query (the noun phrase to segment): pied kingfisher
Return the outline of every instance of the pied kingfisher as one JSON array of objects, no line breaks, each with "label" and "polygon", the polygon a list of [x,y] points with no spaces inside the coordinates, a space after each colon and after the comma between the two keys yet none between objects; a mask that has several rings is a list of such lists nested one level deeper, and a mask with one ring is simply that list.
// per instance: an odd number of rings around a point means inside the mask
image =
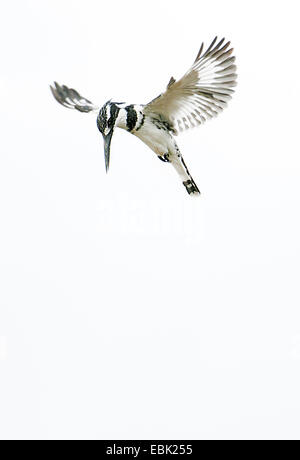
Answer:
[{"label": "pied kingfisher", "polygon": [[131,104],[108,101],[100,109],[73,89],[54,83],[54,87],[50,86],[53,95],[58,102],[68,108],[75,109],[81,112],[97,112],[97,126],[104,138],[104,150],[106,171],[108,171],[110,156],[110,146],[114,128],[118,127],[126,130],[140,139],[155,152],[159,159],[172,164],[178,173],[189,195],[199,195],[200,191],[189,172],[173,136],[183,131],[202,124],[207,120],[215,116],[225,108],[233,92],[237,76],[234,62],[236,58],[232,56],[233,48],[229,49],[230,42],[225,42],[224,38],[218,42],[216,36],[208,48],[203,54],[203,42],[192,66],[178,82],[172,76],[165,91],[146,105]]}]

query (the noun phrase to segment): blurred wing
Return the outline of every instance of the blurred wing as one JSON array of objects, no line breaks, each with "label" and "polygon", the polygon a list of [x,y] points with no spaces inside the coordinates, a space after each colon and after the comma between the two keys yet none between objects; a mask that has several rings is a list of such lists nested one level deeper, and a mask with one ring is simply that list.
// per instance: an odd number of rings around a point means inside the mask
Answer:
[{"label": "blurred wing", "polygon": [[230,42],[223,44],[225,40],[224,38],[216,44],[217,36],[206,51],[202,55],[203,47],[203,42],[193,65],[183,77],[177,81],[172,77],[165,92],[145,106],[145,111],[150,115],[156,116],[159,115],[168,121],[175,134],[202,124],[208,119],[212,118],[225,108],[229,99],[234,91],[232,87],[236,86],[236,66],[234,65],[235,57],[231,56],[233,49],[228,49]]},{"label": "blurred wing", "polygon": [[99,109],[98,107],[93,105],[91,101],[83,97],[75,90],[64,85],[60,86],[58,83],[54,82],[54,87],[50,86],[51,91],[55,99],[62,105],[68,108],[78,110],[78,111],[87,113],[93,111],[98,111]]}]

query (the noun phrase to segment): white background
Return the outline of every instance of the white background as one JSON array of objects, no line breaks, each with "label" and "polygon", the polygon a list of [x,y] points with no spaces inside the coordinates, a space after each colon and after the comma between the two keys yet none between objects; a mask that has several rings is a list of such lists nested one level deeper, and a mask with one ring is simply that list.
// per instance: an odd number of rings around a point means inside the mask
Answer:
[{"label": "white background", "polygon": [[[1,2],[0,12],[1,86],[0,125],[0,282],[0,437],[6,439],[265,439],[300,438],[300,294],[299,290],[300,256],[299,63],[298,11],[296,1],[109,1],[21,1]],[[224,113],[197,130],[181,135],[178,142],[187,164],[203,195],[197,200],[188,196],[171,166],[161,163],[142,142],[118,129],[112,140],[110,172],[105,174],[102,135],[97,131],[95,117],[64,109],[53,100],[48,85],[54,80],[72,86],[100,106],[109,99],[145,104],[163,91],[171,76],[179,78],[193,62],[202,40],[207,44],[216,35],[230,39],[235,48],[239,76],[236,94]]]}]

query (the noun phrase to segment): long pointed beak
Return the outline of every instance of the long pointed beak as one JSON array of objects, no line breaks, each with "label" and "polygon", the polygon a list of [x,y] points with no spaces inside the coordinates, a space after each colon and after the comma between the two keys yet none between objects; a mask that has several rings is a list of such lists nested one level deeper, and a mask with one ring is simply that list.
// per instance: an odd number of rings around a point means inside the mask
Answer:
[{"label": "long pointed beak", "polygon": [[109,168],[110,154],[110,146],[113,133],[113,130],[111,130],[109,134],[105,136],[106,135],[103,135],[104,143],[104,147],[105,165],[106,171],[107,173]]}]

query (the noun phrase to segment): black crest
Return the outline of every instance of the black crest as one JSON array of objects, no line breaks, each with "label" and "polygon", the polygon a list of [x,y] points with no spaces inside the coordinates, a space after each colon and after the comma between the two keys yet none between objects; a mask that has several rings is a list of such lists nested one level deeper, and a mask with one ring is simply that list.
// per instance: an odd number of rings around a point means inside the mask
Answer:
[{"label": "black crest", "polygon": [[120,108],[114,103],[110,101],[107,101],[100,110],[97,119],[97,125],[99,130],[103,135],[104,133],[106,128],[110,128],[109,129],[113,128],[116,120],[117,119]]},{"label": "black crest", "polygon": [[102,107],[99,112],[97,119],[97,126],[100,132],[103,134],[107,125],[107,107],[110,103],[110,101],[107,101]]}]

